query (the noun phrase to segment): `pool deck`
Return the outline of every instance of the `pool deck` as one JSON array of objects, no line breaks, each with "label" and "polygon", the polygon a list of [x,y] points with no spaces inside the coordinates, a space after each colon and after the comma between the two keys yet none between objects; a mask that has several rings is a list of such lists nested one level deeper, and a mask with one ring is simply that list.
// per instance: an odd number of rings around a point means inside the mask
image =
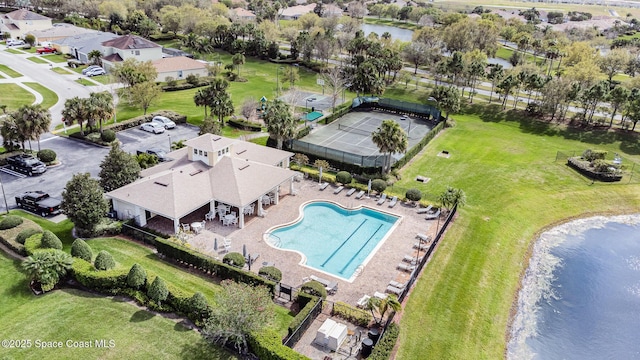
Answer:
[{"label": "pool deck", "polygon": [[[388,207],[389,200],[379,206],[375,197],[358,199],[346,196],[346,191],[334,195],[334,187],[330,186],[321,191],[317,182],[309,180],[294,183],[295,195],[285,194],[280,196],[279,204],[268,206],[265,217],[251,217],[242,229],[220,225],[218,220],[207,222],[206,229],[197,235],[193,235],[187,240],[193,248],[212,256],[222,258],[225,254],[221,239],[226,238],[231,240],[231,252],[242,252],[244,245],[248,253],[261,255],[251,267],[251,271],[256,272],[266,263],[274,264],[283,274],[282,283],[295,287],[301,286],[305,278],[315,275],[338,283],[338,292],[328,296],[327,300],[344,302],[354,305],[365,294],[372,295],[376,292],[384,293],[390,281],[406,282],[410,274],[396,268],[405,255],[416,256],[416,251],[412,245],[418,241],[415,234],[420,233],[435,236],[437,220],[425,220],[424,214],[417,214],[415,208],[399,201],[393,209]],[[301,256],[294,252],[274,248],[263,240],[263,236],[271,227],[295,221],[299,216],[300,205],[311,200],[327,200],[336,202],[347,208],[354,208],[361,205],[398,215],[402,217],[395,229],[388,237],[369,261],[360,274],[351,283],[340,278],[300,265]],[[218,251],[214,250],[214,238],[218,238]]]}]

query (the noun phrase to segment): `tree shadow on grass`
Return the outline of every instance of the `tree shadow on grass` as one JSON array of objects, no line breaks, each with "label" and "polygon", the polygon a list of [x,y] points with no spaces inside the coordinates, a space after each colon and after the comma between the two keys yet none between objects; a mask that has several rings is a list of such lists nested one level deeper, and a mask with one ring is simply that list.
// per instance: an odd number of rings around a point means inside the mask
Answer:
[{"label": "tree shadow on grass", "polygon": [[231,360],[241,359],[241,357],[226,350],[216,346],[211,345],[202,338],[201,337],[198,341],[185,344],[182,348],[181,353],[181,357],[188,360],[197,359],[208,359]]},{"label": "tree shadow on grass", "polygon": [[181,321],[176,323],[174,327],[174,331],[181,332],[187,332],[192,330],[192,327],[191,327],[189,322],[185,320],[183,320]]},{"label": "tree shadow on grass", "polygon": [[132,315],[129,321],[132,322],[136,323],[140,322],[147,321],[155,317],[155,314],[145,310],[138,310]]}]

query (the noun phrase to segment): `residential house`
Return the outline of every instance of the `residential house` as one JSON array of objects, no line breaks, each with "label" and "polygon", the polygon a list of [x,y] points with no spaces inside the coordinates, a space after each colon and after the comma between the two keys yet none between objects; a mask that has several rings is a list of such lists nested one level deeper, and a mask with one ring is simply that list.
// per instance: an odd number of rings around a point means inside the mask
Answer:
[{"label": "residential house", "polygon": [[340,17],[343,15],[343,11],[344,12],[342,8],[333,4],[325,4],[327,5],[323,5],[323,9],[322,14],[323,17]]},{"label": "residential house", "polygon": [[192,74],[198,76],[207,76],[208,72],[205,62],[198,61],[184,56],[179,56],[175,57],[170,57],[154,60],[152,63],[158,74],[156,81],[161,82],[165,81],[167,77],[171,77],[177,80],[185,79],[187,76]]},{"label": "residential house", "polygon": [[102,42],[102,47],[103,59],[102,57],[103,67],[108,71],[115,66],[116,63],[121,62],[127,59],[132,58],[142,62],[149,61],[153,61],[162,58],[162,46],[136,35],[124,35],[111,40]]},{"label": "residential house", "polygon": [[36,39],[36,43],[50,42],[51,43],[61,40],[65,38],[71,37],[83,34],[94,34],[99,33],[99,31],[80,27],[78,27],[72,24],[62,23],[55,23],[52,27],[47,29],[41,30],[30,31],[29,34],[33,34]]},{"label": "residential house", "polygon": [[32,31],[42,30],[47,29],[52,27],[52,22],[50,18],[44,16],[30,11],[26,9],[20,9],[0,16],[0,32],[11,34],[11,38],[24,38],[25,35]]},{"label": "residential house", "polygon": [[197,211],[209,211],[214,212],[221,207],[230,207],[238,215],[237,227],[244,227],[246,209],[257,209],[258,216],[267,216],[263,208],[265,197],[272,199],[274,205],[278,204],[278,195],[283,185],[289,185],[289,194],[294,194],[293,188],[295,172],[288,169],[290,157],[292,153],[262,146],[248,142],[210,134],[205,134],[185,142],[186,146],[167,155],[175,160],[162,163],[141,172],[141,179],[106,194],[107,198],[112,199],[113,209],[119,219],[133,219],[139,226],[145,226],[150,218],[159,217],[172,223],[174,231],[178,232],[183,218]]},{"label": "residential house", "polygon": [[97,50],[102,52],[103,49],[101,44],[106,41],[112,40],[119,37],[119,35],[106,32],[91,32],[68,37],[60,40],[51,41],[53,47],[55,47],[60,52],[66,54],[70,54],[76,58],[81,63],[85,64],[90,62],[88,55],[91,51]]},{"label": "residential house", "polygon": [[280,15],[280,20],[297,20],[301,16],[308,13],[313,12],[316,6],[315,2],[314,4],[298,5],[290,7],[283,9]]},{"label": "residential house", "polygon": [[236,8],[234,9],[230,9],[229,12],[229,17],[230,17],[232,21],[242,20],[251,21],[255,21],[256,17],[255,13],[249,10],[242,8]]}]

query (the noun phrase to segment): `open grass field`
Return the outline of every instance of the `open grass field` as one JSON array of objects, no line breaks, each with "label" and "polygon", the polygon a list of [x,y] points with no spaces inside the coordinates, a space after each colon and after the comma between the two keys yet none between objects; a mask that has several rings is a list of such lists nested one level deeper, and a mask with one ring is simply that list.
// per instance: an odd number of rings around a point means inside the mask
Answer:
[{"label": "open grass field", "polygon": [[[464,189],[468,201],[450,228],[407,302],[401,321],[400,346],[397,359],[424,359],[425,354],[434,359],[502,359],[506,344],[508,321],[514,298],[517,293],[520,277],[527,265],[527,254],[530,245],[542,229],[571,218],[596,213],[635,213],[640,209],[640,185],[629,185],[592,183],[560,162],[555,162],[556,151],[604,149],[640,163],[640,146],[637,137],[619,133],[587,131],[518,118],[517,114],[501,112],[495,107],[467,107],[465,114],[453,116],[457,126],[446,130],[430,143],[423,154],[403,169],[399,186],[405,188],[417,187],[427,194],[439,194],[448,186]],[[413,181],[418,174],[432,178],[428,185]],[[450,152],[451,158],[436,157],[443,148]]]},{"label": "open grass field", "polygon": [[26,90],[16,84],[10,83],[6,83],[4,84],[0,84],[0,104],[7,105],[7,112],[13,111],[23,105],[32,104],[35,100],[35,96]]},{"label": "open grass field", "polygon": [[59,99],[56,93],[49,89],[38,83],[32,82],[25,82],[23,84],[35,90],[40,93],[43,97],[43,101],[41,105],[43,108],[47,109],[51,107],[57,103]]},{"label": "open grass field", "polygon": [[[41,296],[34,296],[29,289],[26,277],[20,270],[20,262],[7,257],[4,252],[0,251],[0,280],[3,285],[0,289],[0,330],[1,339],[22,339],[31,341],[31,347],[24,349],[10,349],[3,347],[2,352],[3,358],[18,359],[68,359],[72,358],[135,359],[161,358],[166,359],[237,359],[234,355],[206,344],[198,333],[185,327],[180,323],[156,314],[151,313],[121,299],[111,298],[74,289],[57,290]],[[36,341],[63,341],[63,347],[55,349],[36,348]],[[95,340],[113,340],[113,348],[99,348],[95,346]],[[73,347],[75,342],[90,342],[94,347],[86,348]]]},{"label": "open grass field", "polygon": [[13,78],[15,78],[23,76],[22,74],[12,69],[6,65],[2,64],[0,64],[0,71]]}]

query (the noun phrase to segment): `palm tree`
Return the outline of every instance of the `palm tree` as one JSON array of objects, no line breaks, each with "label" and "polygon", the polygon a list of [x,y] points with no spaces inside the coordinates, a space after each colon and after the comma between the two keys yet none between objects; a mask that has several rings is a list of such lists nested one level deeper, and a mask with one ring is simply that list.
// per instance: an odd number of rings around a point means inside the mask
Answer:
[{"label": "palm tree", "polygon": [[408,139],[407,134],[398,123],[392,120],[384,120],[382,124],[376,130],[372,135],[372,140],[382,154],[387,154],[386,166],[383,168],[386,173],[390,170],[391,153],[395,153],[406,152],[408,145]]},{"label": "palm tree", "polygon": [[44,109],[38,104],[36,105],[23,105],[10,116],[14,119],[18,130],[22,135],[23,139],[28,140],[38,140],[38,150],[40,150],[40,137],[43,133],[47,132],[51,123],[51,115],[48,109]]},{"label": "palm tree", "polygon": [[492,97],[495,87],[496,83],[498,83],[503,78],[504,74],[504,69],[502,65],[498,64],[491,66],[491,68],[488,74],[487,73],[487,77],[491,82],[492,86],[490,96],[489,103],[493,102],[492,101]]},{"label": "palm tree", "polygon": [[88,58],[91,63],[91,64],[100,65],[101,65],[101,61],[102,53],[99,51],[101,50],[91,50],[87,55]]},{"label": "palm tree", "polygon": [[237,72],[238,78],[240,75],[240,66],[244,64],[246,60],[245,56],[241,53],[238,53],[232,56],[232,61],[233,65],[237,68]]},{"label": "palm tree", "polygon": [[463,190],[455,188],[448,186],[446,190],[441,194],[440,193],[439,199],[443,207],[449,209],[453,208],[454,205],[462,206],[466,204],[466,195]]},{"label": "palm tree", "polygon": [[89,113],[88,120],[93,126],[97,122],[99,125],[100,133],[102,133],[102,129],[103,121],[112,117],[114,110],[113,102],[113,98],[111,94],[107,92],[102,92],[98,93],[91,93],[89,99]]},{"label": "palm tree", "polygon": [[209,94],[208,93],[208,89],[210,88],[204,88],[206,89],[202,89],[198,90],[194,96],[194,101],[196,106],[203,106],[204,108],[204,118],[207,118],[207,107]]},{"label": "palm tree", "polygon": [[84,98],[75,97],[65,100],[65,105],[62,111],[62,115],[65,122],[70,125],[76,122],[79,124],[80,128],[81,135],[85,136],[84,135],[83,128],[83,123],[87,120],[89,115],[88,110],[89,106],[88,99]]},{"label": "palm tree", "polygon": [[291,112],[288,105],[282,101],[277,99],[268,104],[265,111],[264,120],[267,125],[268,131],[271,137],[276,139],[278,149],[282,149],[284,140],[290,139],[295,135],[296,125],[296,121]]},{"label": "palm tree", "polygon": [[[10,115],[4,119],[0,128],[0,134],[3,139],[3,145],[7,150],[11,151],[17,148],[21,147],[23,151],[25,150],[24,143],[25,140],[19,130],[15,120]],[[19,142],[20,146],[15,145]]]},{"label": "palm tree", "polygon": [[[378,325],[381,325],[383,319],[388,310],[392,310],[397,313],[401,308],[401,304],[395,295],[390,295],[383,299],[375,297],[371,297],[368,301],[365,307],[366,309],[371,311],[372,316]],[[376,313],[380,315],[379,319],[376,317]]]}]

